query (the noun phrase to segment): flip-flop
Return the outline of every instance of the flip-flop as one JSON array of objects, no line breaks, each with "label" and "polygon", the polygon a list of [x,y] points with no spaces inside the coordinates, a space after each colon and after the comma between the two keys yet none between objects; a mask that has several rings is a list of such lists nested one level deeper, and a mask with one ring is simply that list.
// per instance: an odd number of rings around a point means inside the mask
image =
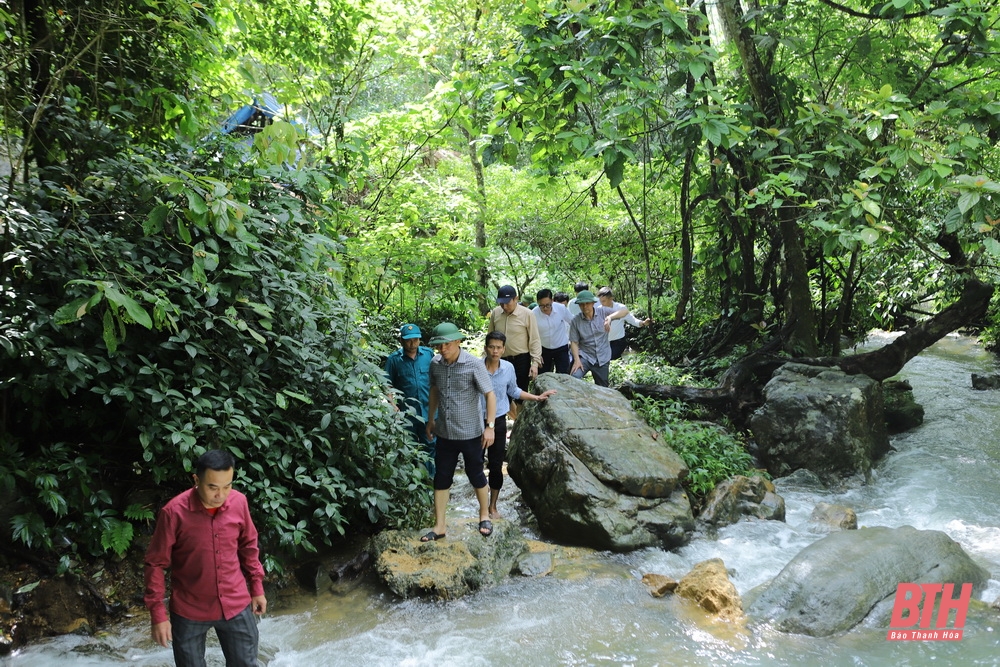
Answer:
[{"label": "flip-flop", "polygon": [[433,531],[430,531],[420,538],[420,542],[428,542],[440,540],[444,539],[447,536],[444,534],[438,534]]},{"label": "flip-flop", "polygon": [[489,520],[483,520],[479,522],[479,533],[485,537],[489,537],[493,531],[493,523]]}]

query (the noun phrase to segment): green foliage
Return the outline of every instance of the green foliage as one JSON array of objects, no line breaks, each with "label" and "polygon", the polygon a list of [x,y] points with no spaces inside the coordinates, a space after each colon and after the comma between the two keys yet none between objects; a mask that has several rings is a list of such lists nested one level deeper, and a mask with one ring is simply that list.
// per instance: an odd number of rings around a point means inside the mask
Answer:
[{"label": "green foliage", "polygon": [[755,466],[754,459],[745,449],[740,439],[715,424],[688,420],[688,408],[683,403],[662,401],[640,396],[632,401],[633,406],[649,425],[660,432],[662,439],[682,458],[690,471],[683,484],[688,493],[698,500],[703,499],[720,482],[732,476],[762,474]]},{"label": "green foliage", "polygon": [[[177,131],[192,137],[198,133],[197,111],[212,108],[205,99],[194,101],[185,94],[200,82],[201,66],[219,55],[208,4],[180,0],[72,0],[56,3],[46,1],[14,3],[16,21],[0,10],[5,55],[0,64],[0,85],[6,93],[0,100],[0,125],[4,132],[5,154],[10,157],[15,175],[33,167],[41,172],[41,178],[62,181],[87,170],[86,156],[95,145],[122,138],[111,130],[126,134],[138,128],[147,143],[154,143]],[[87,139],[89,146],[80,144],[81,136],[73,131],[74,117],[85,119],[95,130]]]},{"label": "green foliage", "polygon": [[[785,334],[799,340],[816,339],[836,350],[840,336],[893,320],[933,295],[946,302],[971,269],[982,278],[995,275],[996,232],[995,149],[998,132],[996,33],[983,28],[997,19],[995,6],[957,1],[906,16],[905,27],[893,10],[862,17],[822,3],[787,12],[779,6],[755,12],[740,34],[726,32],[717,12],[671,3],[526,3],[518,21],[524,43],[510,58],[510,73],[498,84],[496,133],[519,145],[535,167],[562,178],[578,160],[587,160],[623,201],[632,230],[622,225],[602,249],[633,272],[645,270],[649,301],[666,290],[681,290],[674,319],[677,325],[695,318],[691,332],[700,332],[708,317],[720,322],[699,353],[754,339],[754,330],[778,333],[789,318],[797,324]],[[593,207],[605,205],[601,189],[593,187]],[[940,241],[950,249],[945,263],[935,244]],[[709,22],[717,31],[709,41]]]},{"label": "green foliage", "polygon": [[130,490],[158,484],[166,494],[183,489],[195,458],[208,448],[229,449],[238,459],[237,483],[247,495],[267,543],[293,551],[333,543],[349,530],[408,524],[427,505],[426,477],[416,445],[408,437],[404,418],[389,405],[378,361],[386,348],[373,344],[357,306],[340,285],[339,246],[317,232],[322,223],[339,215],[330,198],[331,176],[303,160],[291,169],[274,146],[298,139],[280,126],[259,135],[251,154],[230,140],[163,153],[138,149],[91,157],[91,171],[65,188],[41,181],[4,194],[8,205],[0,211],[7,247],[2,292],[10,297],[0,314],[0,329],[7,358],[0,384],[4,406],[5,457],[0,482],[16,491],[14,539],[34,548],[124,552],[134,535],[133,523],[148,523],[151,513],[129,501]]},{"label": "green foliage", "polygon": [[611,364],[610,381],[613,386],[628,382],[639,384],[688,385],[695,384],[695,380],[688,371],[666,364],[662,356],[642,352],[627,354]]},{"label": "green foliage", "polygon": [[[230,448],[240,460],[238,482],[263,515],[269,543],[308,550],[361,526],[404,524],[427,499],[418,453],[387,401],[378,366],[404,320],[428,329],[444,319],[477,331],[489,279],[513,282],[529,295],[540,287],[565,288],[580,279],[614,286],[618,300],[650,311],[656,324],[641,333],[641,347],[683,365],[683,371],[635,355],[615,365],[616,381],[691,383],[691,376],[710,377],[746,348],[812,318],[815,338],[835,350],[841,337],[908,321],[914,311],[946,305],[969,276],[996,280],[1000,246],[996,141],[1000,134],[996,3],[899,1],[861,10],[820,3],[759,7],[741,25],[761,57],[755,70],[733,35],[708,35],[719,6],[626,2],[381,2],[99,1],[25,4],[25,17],[0,10],[7,57],[0,65],[3,154],[12,158],[0,199],[0,416],[0,492],[15,500],[13,535],[32,548],[118,552],[151,517],[129,494],[154,483],[167,494],[183,487],[193,459],[208,446]],[[275,123],[245,144],[218,138],[190,145],[231,108],[264,91],[276,95],[290,123]],[[790,249],[801,244],[802,266],[789,265]]]}]

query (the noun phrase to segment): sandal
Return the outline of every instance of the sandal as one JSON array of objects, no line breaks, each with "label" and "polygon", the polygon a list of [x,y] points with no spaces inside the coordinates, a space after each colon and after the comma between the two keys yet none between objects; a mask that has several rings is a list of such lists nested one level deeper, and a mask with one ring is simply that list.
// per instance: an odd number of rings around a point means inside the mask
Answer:
[{"label": "sandal", "polygon": [[438,534],[431,530],[419,539],[422,542],[428,542],[440,540],[445,538],[447,536],[444,534]]},{"label": "sandal", "polygon": [[493,530],[493,523],[489,520],[483,520],[479,522],[479,531],[484,537],[488,537],[492,534]]}]

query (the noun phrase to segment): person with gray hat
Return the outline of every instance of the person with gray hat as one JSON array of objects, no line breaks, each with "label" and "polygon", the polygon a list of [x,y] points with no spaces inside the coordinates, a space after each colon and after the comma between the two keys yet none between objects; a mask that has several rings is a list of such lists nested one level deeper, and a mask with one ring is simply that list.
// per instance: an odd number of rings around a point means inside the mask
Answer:
[{"label": "person with gray hat", "polygon": [[426,437],[426,425],[428,418],[430,383],[430,367],[434,352],[430,347],[420,345],[422,333],[418,326],[408,323],[400,328],[399,339],[402,347],[390,354],[385,363],[384,370],[389,381],[403,396],[402,407],[397,402],[397,407],[407,412],[411,430],[416,440],[427,453],[425,466],[432,479],[435,473],[434,459],[435,453],[434,441]]},{"label": "person with gray hat", "polygon": [[596,385],[609,387],[609,370],[612,353],[609,341],[609,334],[612,322],[628,315],[630,310],[623,306],[618,310],[594,304],[598,300],[590,290],[579,291],[576,301],[582,311],[571,321],[569,336],[573,362],[570,372],[572,376],[582,379],[590,371]]},{"label": "person with gray hat", "polygon": [[[466,336],[455,324],[446,322],[436,326],[429,342],[438,352],[431,361],[430,378],[429,418],[426,428],[428,438],[437,436],[434,485],[435,526],[420,539],[425,542],[443,539],[447,533],[446,512],[459,455],[462,456],[466,474],[475,491],[479,506],[479,533],[485,537],[492,535],[493,528],[488,509],[488,481],[483,468],[484,450],[493,444],[495,436],[496,399],[491,379],[483,360],[463,350],[460,344]],[[485,426],[479,398],[485,399]]]}]

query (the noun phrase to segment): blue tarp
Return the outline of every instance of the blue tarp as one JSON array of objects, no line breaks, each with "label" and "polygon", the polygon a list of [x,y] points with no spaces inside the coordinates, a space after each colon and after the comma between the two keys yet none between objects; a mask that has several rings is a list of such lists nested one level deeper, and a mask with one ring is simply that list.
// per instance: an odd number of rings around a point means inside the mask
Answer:
[{"label": "blue tarp", "polygon": [[281,109],[277,101],[272,95],[265,93],[258,98],[254,98],[251,103],[242,107],[229,117],[226,122],[222,125],[221,132],[227,134],[242,132],[253,134],[259,131],[279,113]]}]

